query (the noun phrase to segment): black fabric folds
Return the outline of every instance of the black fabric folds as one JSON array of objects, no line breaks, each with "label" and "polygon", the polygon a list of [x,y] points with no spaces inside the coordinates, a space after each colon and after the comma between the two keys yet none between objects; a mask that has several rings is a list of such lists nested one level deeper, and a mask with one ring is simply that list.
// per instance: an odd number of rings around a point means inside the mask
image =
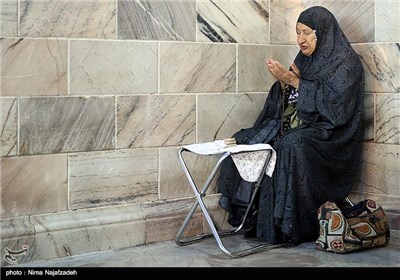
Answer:
[{"label": "black fabric folds", "polygon": [[[276,82],[271,88],[267,97],[264,107],[253,127],[242,129],[233,135],[238,143],[246,144],[263,143],[270,143],[277,152],[277,161],[273,177],[264,176],[261,185],[261,189],[257,206],[256,236],[272,243],[291,241],[297,243],[314,240],[318,237],[317,208],[327,201],[341,202],[350,192],[355,182],[360,162],[361,150],[361,122],[364,93],[364,72],[360,60],[342,31],[333,15],[323,7],[316,6],[308,9],[300,14],[298,21],[315,30],[317,37],[317,45],[313,54],[307,58],[300,50],[294,61],[301,74],[297,110],[301,125],[291,129],[276,141],[276,135],[280,128],[282,109],[280,82]],[[251,192],[252,188],[242,182],[232,160],[229,158],[223,163],[218,181],[218,191],[222,194],[220,205],[231,213],[229,221],[232,225],[238,224],[247,202],[235,196],[238,193]]]}]

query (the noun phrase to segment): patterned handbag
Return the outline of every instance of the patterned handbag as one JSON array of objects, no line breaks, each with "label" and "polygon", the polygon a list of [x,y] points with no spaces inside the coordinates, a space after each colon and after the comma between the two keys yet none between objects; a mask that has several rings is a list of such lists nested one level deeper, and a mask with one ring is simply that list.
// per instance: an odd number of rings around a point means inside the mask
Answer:
[{"label": "patterned handbag", "polygon": [[318,250],[339,253],[343,253],[387,245],[390,239],[390,230],[386,214],[381,207],[374,201],[370,199],[366,199],[351,207],[339,207],[333,202],[325,202],[318,210],[318,216],[320,228],[320,233],[319,237],[316,241],[316,249]]}]

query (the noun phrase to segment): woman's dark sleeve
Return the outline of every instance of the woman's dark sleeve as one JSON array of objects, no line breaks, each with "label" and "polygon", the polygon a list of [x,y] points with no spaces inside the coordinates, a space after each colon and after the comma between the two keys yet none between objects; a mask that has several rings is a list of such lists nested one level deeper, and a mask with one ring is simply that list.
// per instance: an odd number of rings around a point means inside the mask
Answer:
[{"label": "woman's dark sleeve", "polygon": [[277,80],[271,87],[270,89],[264,105],[263,109],[255,122],[253,127],[258,127],[264,123],[274,118],[279,118],[280,104],[280,93],[281,89],[279,80],[278,82]]},{"label": "woman's dark sleeve", "polygon": [[257,119],[253,127],[256,133],[248,143],[249,144],[267,143],[271,141],[275,137],[279,130],[281,121],[280,119],[281,113],[281,91],[280,82],[276,81],[272,86],[267,97],[264,107],[261,113]]}]

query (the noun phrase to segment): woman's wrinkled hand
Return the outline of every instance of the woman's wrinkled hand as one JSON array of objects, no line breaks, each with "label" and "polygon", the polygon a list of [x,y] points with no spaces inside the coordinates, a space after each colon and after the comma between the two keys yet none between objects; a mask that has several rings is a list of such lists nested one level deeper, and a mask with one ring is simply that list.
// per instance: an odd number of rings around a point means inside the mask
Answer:
[{"label": "woman's wrinkled hand", "polygon": [[290,85],[296,88],[296,90],[299,86],[300,80],[300,74],[299,70],[296,65],[292,63],[291,67],[293,71],[289,71],[289,70],[282,66],[282,64],[275,60],[271,59],[267,59],[266,63],[268,71],[278,80],[283,84],[286,85]]}]

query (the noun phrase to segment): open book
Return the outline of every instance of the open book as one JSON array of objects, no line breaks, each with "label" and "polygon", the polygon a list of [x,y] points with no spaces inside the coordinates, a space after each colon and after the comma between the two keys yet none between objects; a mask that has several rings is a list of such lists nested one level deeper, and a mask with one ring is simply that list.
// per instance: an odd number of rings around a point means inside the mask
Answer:
[{"label": "open book", "polygon": [[[271,177],[275,167],[276,159],[276,151],[268,144],[253,144],[249,145],[241,144],[236,144],[231,140],[227,141],[221,140],[214,140],[216,141],[182,146],[186,149],[194,153],[204,155],[211,155],[222,154],[228,152],[232,157],[239,172],[244,180],[247,176],[243,174],[248,173],[247,168],[261,170],[267,160],[266,174]],[[257,157],[251,157],[244,155],[248,152],[256,152]],[[257,179],[259,174],[252,179],[245,179],[248,181],[252,182],[252,180]],[[251,173],[257,173],[256,171]]]},{"label": "open book", "polygon": [[233,154],[242,152],[251,151],[268,150],[272,150],[272,147],[268,144],[258,144],[246,145],[242,144],[236,145],[236,141],[230,140],[235,138],[229,138],[229,140],[216,140],[212,142],[206,142],[197,144],[193,144],[182,146],[186,149],[198,154],[207,155],[216,154],[220,154],[225,152],[229,152]]}]

